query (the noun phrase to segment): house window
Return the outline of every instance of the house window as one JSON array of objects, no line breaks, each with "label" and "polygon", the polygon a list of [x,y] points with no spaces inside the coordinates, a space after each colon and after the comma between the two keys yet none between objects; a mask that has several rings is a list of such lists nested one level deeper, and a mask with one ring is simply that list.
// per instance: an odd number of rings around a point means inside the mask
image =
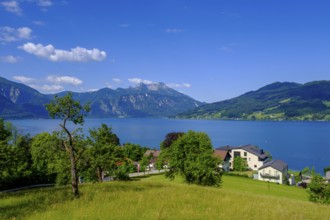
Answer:
[{"label": "house window", "polygon": [[247,156],[247,152],[244,152],[244,156],[246,157]]},{"label": "house window", "polygon": [[249,161],[251,161],[251,158],[249,158]]},{"label": "house window", "polygon": [[240,152],[234,151],[234,158],[237,157],[241,157],[241,156]]},{"label": "house window", "polygon": [[254,165],[254,168],[257,168],[257,165]]}]

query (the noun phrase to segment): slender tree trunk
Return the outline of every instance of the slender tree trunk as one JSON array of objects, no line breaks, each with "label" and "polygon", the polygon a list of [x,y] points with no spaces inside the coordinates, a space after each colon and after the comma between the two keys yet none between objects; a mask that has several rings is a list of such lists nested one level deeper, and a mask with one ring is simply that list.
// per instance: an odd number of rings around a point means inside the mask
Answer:
[{"label": "slender tree trunk", "polygon": [[99,182],[103,182],[103,177],[102,172],[103,172],[101,168],[99,167],[97,167],[97,173]]},{"label": "slender tree trunk", "polygon": [[68,151],[70,159],[71,165],[71,182],[73,195],[76,197],[79,197],[78,184],[78,180],[76,164],[75,151],[74,153],[73,139],[71,134],[67,128],[66,127],[66,122],[68,118],[64,119],[62,126],[60,123],[60,125],[66,133],[68,135],[69,141],[69,146],[67,146]]},{"label": "slender tree trunk", "polygon": [[78,184],[78,178],[77,174],[76,163],[74,153],[74,151],[72,147],[70,149],[70,153],[71,169],[71,177],[72,191],[75,197],[79,197]]}]

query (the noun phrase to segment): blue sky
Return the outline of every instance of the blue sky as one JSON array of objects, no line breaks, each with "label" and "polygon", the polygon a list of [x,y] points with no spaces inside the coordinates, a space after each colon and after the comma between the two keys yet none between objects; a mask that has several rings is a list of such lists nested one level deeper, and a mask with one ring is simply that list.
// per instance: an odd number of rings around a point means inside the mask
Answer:
[{"label": "blue sky", "polygon": [[43,93],[53,93],[65,90],[82,92],[91,91],[106,87],[112,88],[133,86],[140,82],[150,83],[161,82],[200,101],[213,102],[228,99],[277,81],[283,81],[303,83],[315,80],[330,80],[330,1],[324,0],[148,0],[56,0],[0,0],[0,76],[29,85]]}]

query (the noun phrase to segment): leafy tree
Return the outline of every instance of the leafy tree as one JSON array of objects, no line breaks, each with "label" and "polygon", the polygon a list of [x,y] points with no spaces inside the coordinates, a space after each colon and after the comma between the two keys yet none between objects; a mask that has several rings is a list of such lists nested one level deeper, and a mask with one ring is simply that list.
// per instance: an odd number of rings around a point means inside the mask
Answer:
[{"label": "leafy tree", "polygon": [[140,165],[140,171],[145,173],[146,170],[148,165],[149,165],[149,161],[148,157],[145,156],[144,155],[139,163]]},{"label": "leafy tree", "polygon": [[6,142],[6,143],[8,142],[10,137],[11,137],[12,133],[10,128],[8,128],[8,123],[7,125],[1,117],[0,120],[0,142]]},{"label": "leafy tree", "polygon": [[75,138],[74,133],[68,129],[67,124],[70,120],[74,125],[84,125],[84,120],[85,112],[89,112],[90,108],[89,105],[82,106],[79,102],[74,100],[72,97],[72,93],[68,93],[68,94],[62,97],[55,96],[54,100],[52,100],[50,104],[46,104],[46,108],[52,118],[58,118],[62,120],[60,126],[63,132],[62,141],[62,146],[68,154],[70,161],[71,179],[72,191],[75,196],[79,196],[78,184],[77,167],[77,152],[75,144]]},{"label": "leafy tree", "polygon": [[1,141],[0,144],[0,189],[5,189],[9,186],[14,175],[15,167],[14,153],[14,149],[7,143],[5,141]]},{"label": "leafy tree", "polygon": [[33,163],[34,169],[40,173],[45,174],[50,181],[56,181],[56,184],[60,185],[64,185],[69,183],[70,179],[70,167],[67,162],[69,158],[67,154],[64,150],[61,150],[62,144],[56,133],[50,134],[45,132],[36,135],[33,139],[31,147],[31,152]]},{"label": "leafy tree", "polygon": [[157,160],[156,165],[156,169],[160,171],[162,169],[163,169],[166,164],[166,163],[165,159],[160,155],[162,154],[160,154]]},{"label": "leafy tree", "polygon": [[106,124],[102,124],[100,128],[96,129],[92,129],[89,131],[91,136],[87,139],[90,145],[87,151],[89,155],[89,160],[91,167],[90,167],[97,175],[99,183],[103,181],[104,173],[105,171],[109,171],[113,169],[115,165],[115,162],[123,158],[122,154],[121,149],[118,148],[119,143],[119,139],[116,134],[112,133],[112,128],[107,126]]},{"label": "leafy tree", "polygon": [[247,161],[243,158],[238,156],[234,158],[233,163],[233,170],[236,171],[246,171],[247,167]]},{"label": "leafy tree", "polygon": [[13,149],[9,146],[8,142],[11,135],[11,131],[5,126],[5,122],[0,117],[0,180],[1,180],[0,184],[0,188],[1,188],[5,187],[3,186],[5,178],[8,178],[10,168],[12,167],[13,161],[12,162]]},{"label": "leafy tree", "polygon": [[164,150],[170,147],[176,140],[184,135],[184,132],[170,132],[172,133],[168,133],[165,137],[165,140],[162,142],[160,146],[161,150]]},{"label": "leafy tree", "polygon": [[316,173],[314,167],[310,168],[309,167],[305,167],[301,172],[302,175],[308,176],[312,176],[316,175]]},{"label": "leafy tree", "polygon": [[221,184],[221,172],[218,166],[220,162],[218,158],[213,157],[213,148],[210,140],[207,134],[200,132],[189,131],[189,132],[185,134],[174,142],[169,149],[168,153],[169,159],[169,171],[165,173],[168,178],[173,179],[179,174],[182,175],[186,182],[190,184],[195,184],[209,186],[215,186],[219,187]]},{"label": "leafy tree", "polygon": [[115,171],[115,175],[117,179],[122,181],[126,181],[130,179],[129,177],[129,173],[133,172],[134,169],[132,161],[128,159],[124,159],[124,160],[117,164],[117,169]]},{"label": "leafy tree", "polygon": [[136,144],[129,143],[125,143],[122,147],[125,158],[128,158],[133,161],[140,161],[142,158],[144,154],[148,148],[146,147],[141,147],[140,145]]},{"label": "leafy tree", "polygon": [[31,139],[29,135],[21,136],[23,135],[18,134],[17,129],[8,122],[5,123],[1,118],[0,120],[0,188],[2,189],[19,187],[27,185],[36,183],[39,181],[38,176],[34,171],[32,167],[32,160],[30,151],[31,145]]}]

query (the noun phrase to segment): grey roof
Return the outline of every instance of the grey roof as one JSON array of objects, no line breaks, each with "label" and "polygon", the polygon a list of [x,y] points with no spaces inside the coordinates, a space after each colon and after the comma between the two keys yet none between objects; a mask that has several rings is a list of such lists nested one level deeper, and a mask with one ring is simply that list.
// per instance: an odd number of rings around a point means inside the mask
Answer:
[{"label": "grey roof", "polygon": [[284,170],[288,168],[288,165],[284,162],[281,160],[273,160],[266,162],[264,165],[259,168],[259,170],[260,170],[267,167],[271,167],[277,170],[282,172]]},{"label": "grey roof", "polygon": [[242,149],[248,152],[257,156],[262,160],[267,159],[268,157],[268,156],[263,150],[258,148],[258,147],[248,144],[249,145],[239,146],[226,146],[217,148],[217,150],[227,150]]}]

